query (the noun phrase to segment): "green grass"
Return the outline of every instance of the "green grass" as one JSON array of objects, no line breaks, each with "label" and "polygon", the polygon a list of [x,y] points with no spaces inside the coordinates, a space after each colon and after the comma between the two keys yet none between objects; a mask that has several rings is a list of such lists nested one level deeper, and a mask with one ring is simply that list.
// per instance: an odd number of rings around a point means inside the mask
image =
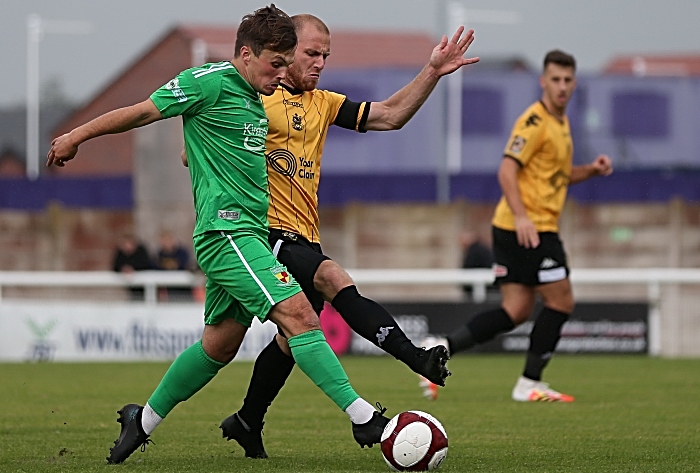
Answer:
[{"label": "green grass", "polygon": [[[390,358],[348,357],[341,359],[356,390],[369,401],[380,401],[392,416],[405,409],[427,410],[443,422],[449,437],[449,452],[440,472],[683,472],[700,471],[700,360],[668,360],[643,357],[560,356],[548,367],[547,376],[555,388],[577,395],[574,404],[523,404],[510,401],[510,391],[523,363],[522,356],[459,356],[449,363],[454,374],[435,403],[420,397],[415,374]],[[105,457],[119,430],[115,411],[127,402],[144,403],[167,368],[163,363],[96,364],[0,364],[0,472],[84,472],[107,471],[182,472],[220,471],[303,472],[388,472],[378,448],[361,450],[352,440],[349,421],[297,368],[268,415],[264,438],[270,460],[246,460],[237,444],[222,440],[218,424],[241,404],[253,364],[236,362],[222,371],[212,383],[186,403],[178,406],[156,431],[146,453],[136,452],[123,466],[106,466]]]}]

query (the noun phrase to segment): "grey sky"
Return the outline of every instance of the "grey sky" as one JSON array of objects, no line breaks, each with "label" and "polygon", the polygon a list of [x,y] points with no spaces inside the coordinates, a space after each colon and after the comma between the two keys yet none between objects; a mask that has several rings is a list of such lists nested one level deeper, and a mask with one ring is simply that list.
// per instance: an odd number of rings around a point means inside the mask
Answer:
[{"label": "grey sky", "polygon": [[[0,95],[0,107],[23,104],[26,94],[26,17],[35,12],[45,19],[90,21],[95,29],[90,35],[47,34],[41,44],[41,64],[40,75],[42,84],[51,78],[60,81],[69,98],[79,101],[88,100],[133,61],[174,24],[186,22],[218,24],[237,24],[242,16],[265,4],[263,0],[121,0],[117,2],[102,0],[0,0],[0,61],[4,71]],[[483,58],[522,55],[532,64],[538,64],[546,50],[556,47],[569,51],[577,57],[581,72],[595,72],[614,56],[620,54],[660,52],[682,53],[693,52],[700,54],[700,0],[464,0],[464,6],[469,9],[505,10],[517,13],[522,21],[517,26],[477,23],[466,25],[475,29],[477,38],[470,52]],[[279,0],[275,3],[290,14],[309,12],[321,17],[333,28],[425,31],[436,36],[443,25],[444,0]]]}]

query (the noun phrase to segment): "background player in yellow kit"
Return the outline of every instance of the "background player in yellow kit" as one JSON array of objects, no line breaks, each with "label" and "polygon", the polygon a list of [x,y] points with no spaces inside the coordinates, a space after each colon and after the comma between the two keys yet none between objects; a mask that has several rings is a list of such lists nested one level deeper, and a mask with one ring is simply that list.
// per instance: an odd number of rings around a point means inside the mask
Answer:
[{"label": "background player in yellow kit", "polygon": [[560,337],[561,328],[573,310],[574,302],[565,252],[558,234],[558,220],[566,199],[568,186],[596,176],[606,176],[612,173],[611,159],[601,154],[590,165],[572,166],[573,146],[566,108],[576,86],[574,57],[559,50],[547,52],[540,81],[542,91],[541,100],[531,105],[517,120],[505,150],[498,175],[503,194],[492,221],[494,260],[494,273],[502,295],[501,308],[478,314],[459,329],[447,337],[424,341],[425,346],[436,344],[447,345],[452,354],[492,339],[498,334],[509,331],[529,319],[534,309],[537,295],[542,298],[543,307],[534,323],[524,370],[511,393],[515,401],[545,401],[572,402],[574,397],[555,391],[541,381],[542,372],[549,362]]}]

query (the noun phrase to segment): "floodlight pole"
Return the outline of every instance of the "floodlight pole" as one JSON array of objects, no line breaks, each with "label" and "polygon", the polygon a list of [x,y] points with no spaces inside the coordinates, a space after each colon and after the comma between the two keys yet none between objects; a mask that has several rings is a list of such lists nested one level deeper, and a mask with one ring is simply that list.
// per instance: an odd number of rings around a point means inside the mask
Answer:
[{"label": "floodlight pole", "polygon": [[[462,105],[462,93],[463,71],[460,69],[447,76],[445,115],[446,119],[445,134],[446,145],[445,150],[444,162],[440,170],[444,175],[438,178],[437,198],[440,203],[450,203],[450,176],[459,173],[462,168],[462,120],[463,114]],[[458,0],[448,0],[445,6],[445,22],[449,35],[460,26],[464,25],[468,29],[467,23],[472,24],[478,23],[512,25],[520,23],[519,13],[512,11],[466,9],[462,1]]]},{"label": "floodlight pole", "polygon": [[27,178],[31,180],[36,180],[39,175],[39,54],[39,44],[42,36],[41,25],[41,20],[39,16],[35,14],[30,14],[27,19],[27,69],[26,114],[26,170]]},{"label": "floodlight pole", "polygon": [[[462,67],[447,77],[447,122],[446,133],[447,170],[450,175],[459,173],[461,169],[462,143]],[[447,4],[448,26],[447,32],[450,34],[460,26],[466,24],[466,10],[463,4],[458,1],[451,1]]]},{"label": "floodlight pole", "polygon": [[89,34],[92,30],[92,26],[89,22],[77,21],[43,20],[38,14],[30,14],[27,18],[27,58],[26,97],[26,174],[28,179],[35,180],[39,177],[40,155],[40,139],[39,135],[40,113],[40,78],[39,69],[40,63],[39,50],[41,41],[45,33],[74,34]]}]

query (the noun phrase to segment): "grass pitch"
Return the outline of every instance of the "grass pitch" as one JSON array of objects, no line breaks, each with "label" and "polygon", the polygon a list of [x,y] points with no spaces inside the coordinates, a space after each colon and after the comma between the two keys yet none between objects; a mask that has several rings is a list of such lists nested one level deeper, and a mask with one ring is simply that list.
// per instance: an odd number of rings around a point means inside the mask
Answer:
[{"label": "grass pitch", "polygon": [[[346,357],[341,360],[356,390],[370,402],[381,401],[390,417],[403,410],[418,409],[432,413],[445,425],[449,439],[449,453],[439,472],[700,472],[700,360],[667,360],[636,356],[557,356],[546,373],[554,388],[577,396],[573,404],[528,404],[511,402],[510,391],[523,365],[523,356],[473,356],[458,356],[449,363],[453,375],[435,403],[421,398],[416,376],[389,357]],[[106,465],[105,457],[119,431],[116,410],[128,402],[144,403],[168,367],[168,363],[102,364],[0,364],[0,472],[85,472],[113,471],[175,472],[231,471],[290,472],[388,472],[378,448],[360,449],[353,440],[348,419],[297,368],[268,414],[263,436],[270,460],[247,460],[236,443],[222,440],[218,424],[241,405],[253,364],[246,362],[230,364],[203,390],[186,403],[179,405],[153,434],[154,443],[143,452],[136,451],[122,466]]]}]

